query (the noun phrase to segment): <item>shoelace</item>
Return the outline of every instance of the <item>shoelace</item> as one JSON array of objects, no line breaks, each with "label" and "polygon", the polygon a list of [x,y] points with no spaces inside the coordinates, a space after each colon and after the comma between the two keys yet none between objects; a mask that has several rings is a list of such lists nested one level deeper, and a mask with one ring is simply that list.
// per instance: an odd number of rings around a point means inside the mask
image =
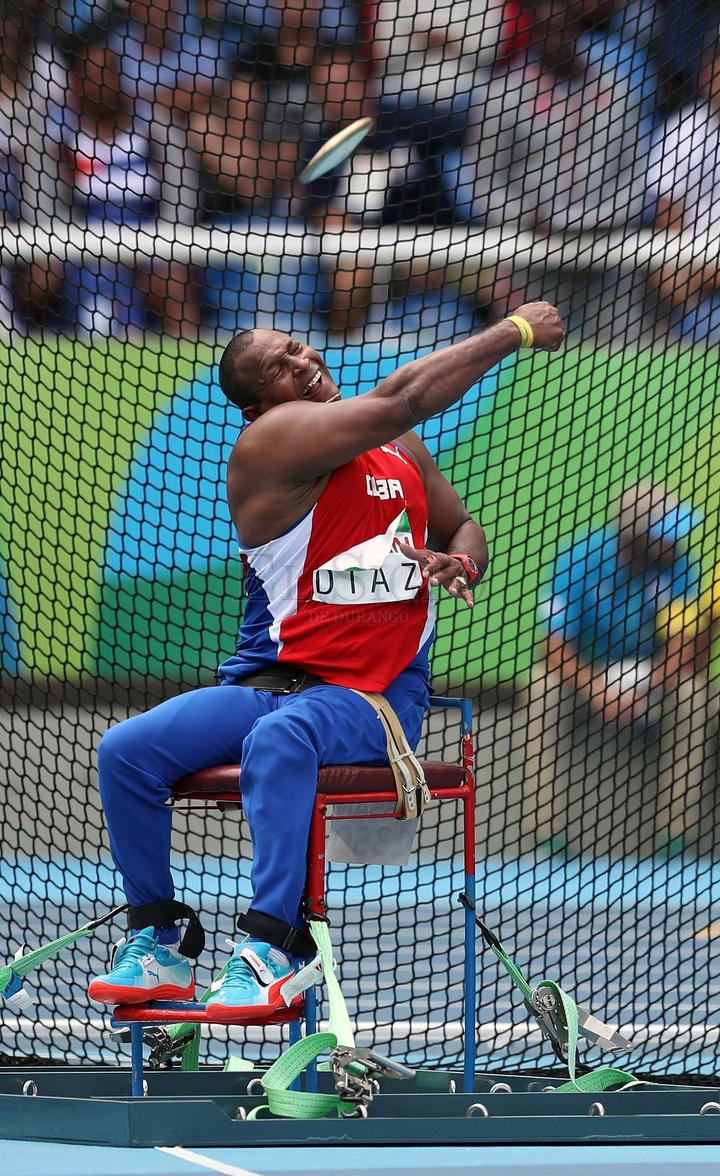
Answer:
[{"label": "shoelace", "polygon": [[259,985],[261,983],[248,963],[238,954],[233,954],[228,964],[225,980],[243,987],[251,987]]},{"label": "shoelace", "polygon": [[154,945],[154,941],[138,936],[126,943],[118,949],[113,965],[116,966],[121,963],[135,962],[140,963],[144,957],[148,955]]},{"label": "shoelace", "polygon": [[[248,945],[244,943],[238,944],[227,938],[226,943],[234,949],[231,957],[228,963],[224,981],[229,981],[245,987],[252,987],[263,984],[256,975],[252,967],[240,954],[241,949]],[[275,966],[273,960],[266,959],[262,961],[275,976]]]}]

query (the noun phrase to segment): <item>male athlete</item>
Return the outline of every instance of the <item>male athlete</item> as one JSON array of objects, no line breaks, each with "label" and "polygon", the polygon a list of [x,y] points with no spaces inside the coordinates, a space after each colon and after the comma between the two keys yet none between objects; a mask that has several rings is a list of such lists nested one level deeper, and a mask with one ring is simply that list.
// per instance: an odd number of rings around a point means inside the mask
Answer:
[{"label": "male athlete", "polygon": [[194,980],[189,958],[199,951],[193,918],[181,945],[175,919],[193,914],[175,900],[169,865],[171,812],[166,803],[175,780],[212,765],[241,762],[242,802],[253,840],[252,906],[237,922],[247,938],[235,949],[224,978],[207,1004],[219,1018],[247,1006],[266,1011],[281,1006],[280,988],[314,950],[301,911],[309,827],[320,764],[387,763],[386,737],[373,705],[350,689],[383,693],[396,713],[412,749],[417,745],[428,700],[428,656],[433,634],[432,584],[467,602],[489,562],[485,537],[412,429],[452,405],[489,369],[523,345],[556,351],[564,335],[560,317],[551,305],[539,301],[518,309],[519,323],[508,319],[473,337],[403,366],[368,394],[344,401],[320,355],[308,345],[277,332],[257,329],[235,336],[220,360],[220,385],[248,422],[233,448],[228,469],[228,500],[246,575],[247,604],[234,655],[220,666],[221,686],[187,692],[108,730],[98,750],[100,785],[114,861],[123,876],[132,936],[116,953],[109,973],[90,982],[89,996],[107,1003],[193,998]]}]

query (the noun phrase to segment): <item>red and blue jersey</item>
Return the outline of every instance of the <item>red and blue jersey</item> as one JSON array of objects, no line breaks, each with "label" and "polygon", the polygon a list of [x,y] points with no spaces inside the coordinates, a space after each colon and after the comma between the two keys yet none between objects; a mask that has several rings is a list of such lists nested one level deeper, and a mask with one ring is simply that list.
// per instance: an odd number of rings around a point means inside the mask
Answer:
[{"label": "red and blue jersey", "polygon": [[361,454],[334,471],[312,510],[280,536],[256,547],[240,546],[246,581],[247,602],[234,656],[222,663],[220,678],[229,682],[275,663],[287,663],[317,675],[332,684],[383,692],[400,673],[414,663],[426,674],[434,626],[434,600],[417,562],[402,552],[398,544],[404,539],[417,548],[426,546],[428,533],[428,504],[422,475],[411,455],[393,443]]}]

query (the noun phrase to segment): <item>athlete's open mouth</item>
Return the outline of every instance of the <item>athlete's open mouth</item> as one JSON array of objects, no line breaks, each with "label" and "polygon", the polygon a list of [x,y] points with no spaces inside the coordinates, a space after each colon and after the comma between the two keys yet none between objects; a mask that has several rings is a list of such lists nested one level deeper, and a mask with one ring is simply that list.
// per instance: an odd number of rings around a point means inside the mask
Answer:
[{"label": "athlete's open mouth", "polygon": [[306,385],[303,391],[303,397],[309,396],[319,383],[321,378],[321,372],[319,368],[312,378]]}]

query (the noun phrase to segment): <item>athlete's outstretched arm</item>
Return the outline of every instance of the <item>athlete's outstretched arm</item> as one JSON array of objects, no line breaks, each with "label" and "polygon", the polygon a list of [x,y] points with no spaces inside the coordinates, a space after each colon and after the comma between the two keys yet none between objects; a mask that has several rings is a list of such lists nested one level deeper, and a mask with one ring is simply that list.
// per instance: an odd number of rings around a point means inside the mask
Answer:
[{"label": "athlete's outstretched arm", "polygon": [[[324,403],[297,401],[279,404],[260,416],[241,437],[242,459],[246,475],[262,474],[264,479],[283,483],[304,482],[321,476],[368,449],[384,444],[455,403],[492,367],[519,348],[521,339],[517,325],[505,320],[475,336],[400,367],[371,392],[349,400]],[[565,333],[557,309],[544,301],[521,306],[517,312],[531,324],[536,349],[557,350]]]}]

